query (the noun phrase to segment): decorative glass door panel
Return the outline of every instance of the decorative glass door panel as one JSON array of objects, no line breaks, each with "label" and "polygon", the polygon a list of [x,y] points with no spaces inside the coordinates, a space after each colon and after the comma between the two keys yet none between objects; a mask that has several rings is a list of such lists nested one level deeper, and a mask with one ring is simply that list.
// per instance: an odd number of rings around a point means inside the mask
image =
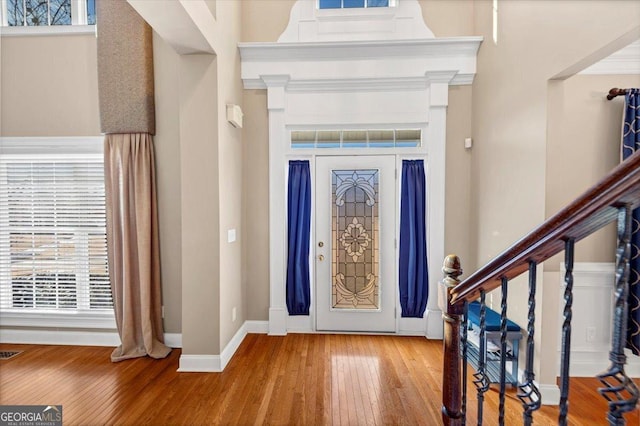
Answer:
[{"label": "decorative glass door panel", "polygon": [[317,156],[315,169],[316,183],[315,199],[316,229],[315,241],[316,291],[316,329],[321,330],[395,332],[396,277],[394,241],[396,224],[395,156],[353,156],[325,157]]},{"label": "decorative glass door panel", "polygon": [[332,170],[332,300],[331,305],[332,309],[371,309],[378,310],[380,306],[379,281],[379,228],[378,201],[379,169],[352,169],[350,170]]}]

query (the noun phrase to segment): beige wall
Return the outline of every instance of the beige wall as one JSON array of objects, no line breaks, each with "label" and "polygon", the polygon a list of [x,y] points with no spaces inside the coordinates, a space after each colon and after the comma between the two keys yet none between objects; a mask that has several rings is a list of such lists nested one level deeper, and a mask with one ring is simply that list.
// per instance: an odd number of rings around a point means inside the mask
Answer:
[{"label": "beige wall", "polygon": [[[266,105],[266,92],[261,90],[245,90],[243,97],[245,117],[243,162],[244,174],[243,226],[245,230],[243,260],[243,282],[247,289],[247,320],[267,320],[269,304],[268,167],[268,119]],[[445,248],[448,252],[456,252],[464,262],[475,263],[474,247],[470,244],[471,232],[469,219],[470,209],[470,178],[471,152],[464,149],[464,138],[471,136],[471,87],[452,87],[449,92],[449,103],[447,125],[447,168]],[[275,42],[286,27],[293,0],[243,0],[242,40],[248,42]],[[473,35],[473,1],[420,1],[426,22],[438,37]],[[442,265],[430,265],[439,269]]]},{"label": "beige wall", "polygon": [[275,42],[288,24],[291,9],[296,0],[244,0],[242,3],[242,31],[241,36],[243,42]]},{"label": "beige wall", "polygon": [[[624,1],[499,1],[498,44],[492,42],[492,2],[475,2],[475,30],[486,39],[479,50],[477,75],[473,87],[473,136],[475,140],[472,162],[472,209],[474,213],[472,226],[476,234],[477,265],[485,263],[545,219],[547,212],[547,140],[549,79],[637,28],[640,3]],[[509,316],[521,324],[526,324],[526,288],[517,284],[510,293]],[[557,298],[557,292],[550,287],[548,292],[541,287],[538,302],[543,307],[538,317],[553,324],[557,314],[548,298]],[[537,378],[543,383],[555,383],[554,359],[541,359],[541,375]],[[554,346],[555,333],[537,334],[538,348]],[[566,168],[560,179],[565,180],[571,172],[570,166]]]},{"label": "beige wall", "polygon": [[486,38],[480,49],[478,60],[478,72],[474,85],[473,108],[473,133],[476,140],[472,164],[474,189],[473,209],[477,211],[478,263],[483,264],[545,218],[547,103],[547,84],[551,77],[637,26],[640,7],[637,2],[593,1],[584,2],[562,1],[530,1],[500,2],[498,45],[492,42],[491,2],[475,2],[476,30]]},{"label": "beige wall", "polygon": [[182,332],[183,354],[220,354],[220,242],[220,198],[218,172],[218,120],[211,118],[218,116],[218,99],[217,62],[215,56],[206,54],[180,55],[179,89],[180,93],[180,149],[181,171],[182,247]]},{"label": "beige wall", "polygon": [[268,212],[269,200],[268,128],[267,99],[266,90],[245,90],[243,96],[245,118],[243,148],[243,273],[242,279],[247,293],[246,301],[247,319],[252,320],[268,320],[269,296],[269,218]]},{"label": "beige wall", "polygon": [[[606,94],[611,87],[640,87],[640,75],[576,75],[566,80],[550,82],[550,90],[546,177],[546,217],[550,217],[594,184],[620,162],[621,119],[624,106],[624,97],[619,97],[611,101],[606,100]],[[583,240],[576,245],[576,262],[613,262],[615,257],[616,236],[614,223],[608,227]],[[545,271],[558,271],[562,258],[558,256],[546,263]]]},{"label": "beige wall", "polygon": [[181,203],[180,125],[179,94],[179,56],[154,32],[153,42],[154,54],[154,71],[156,122],[156,133],[154,140],[156,159],[156,170],[162,281],[164,313],[164,325],[166,333],[180,333],[182,320],[182,246]]},{"label": "beige wall", "polygon": [[98,105],[96,41],[95,35],[69,35],[67,36],[34,36],[0,37],[2,74],[0,83],[2,88],[0,130],[2,136],[100,136]]},{"label": "beige wall", "polygon": [[[243,165],[242,161],[243,143],[243,130],[234,128],[226,119],[226,104],[243,105],[243,91],[240,76],[240,61],[237,44],[240,40],[241,20],[241,2],[224,1],[217,4],[217,10],[220,39],[218,45],[217,57],[218,65],[218,106],[219,138],[218,142],[219,160],[218,165],[220,208],[220,345],[224,348],[246,319],[245,308],[246,293],[242,282],[242,248],[243,234],[242,213]],[[236,241],[228,243],[228,230],[236,230]],[[235,307],[237,317],[232,321],[232,311]]]},{"label": "beige wall", "polygon": [[436,37],[475,36],[474,19],[474,0],[419,0],[422,10],[424,19],[427,25],[432,31]]},{"label": "beige wall", "polygon": [[[470,208],[471,198],[471,163],[473,150],[464,149],[464,140],[472,135],[471,127],[472,119],[472,86],[455,86],[449,88],[449,103],[447,113],[446,181],[445,224],[445,253],[459,255],[463,269],[471,268],[475,261],[475,250],[471,243],[472,230],[471,225],[471,218],[472,212]],[[441,264],[429,266],[440,268]]]}]

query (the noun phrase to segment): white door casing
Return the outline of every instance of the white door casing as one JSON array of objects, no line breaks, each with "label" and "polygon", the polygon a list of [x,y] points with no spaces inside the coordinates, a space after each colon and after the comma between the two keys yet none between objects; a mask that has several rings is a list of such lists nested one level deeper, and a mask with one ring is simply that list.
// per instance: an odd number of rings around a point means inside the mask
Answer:
[{"label": "white door casing", "polygon": [[[316,189],[315,193],[316,235],[313,251],[316,274],[316,330],[328,331],[396,332],[395,312],[397,293],[395,236],[396,230],[396,189],[395,156],[316,156],[315,179]],[[353,204],[344,203],[344,195],[359,193],[361,197],[357,207]],[[347,192],[340,192],[339,188],[344,188]]]},{"label": "white door casing", "polygon": [[[437,305],[437,282],[442,276],[439,266],[444,258],[444,230],[446,114],[449,85],[472,85],[476,69],[476,56],[482,37],[437,38],[426,28],[418,0],[401,0],[397,7],[339,11],[317,10],[315,0],[298,0],[292,10],[288,26],[278,42],[239,43],[243,84],[246,89],[266,89],[269,121],[269,334],[283,335],[290,331],[314,332],[316,328],[313,296],[310,317],[288,315],[285,302],[286,262],[286,164],[288,159],[312,158],[316,155],[362,155],[361,151],[350,149],[343,150],[323,149],[321,154],[316,150],[291,149],[289,130],[294,129],[388,129],[423,128],[422,146],[410,149],[406,148],[366,153],[373,155],[421,156],[429,158],[427,174],[428,212],[429,299],[424,319],[398,318],[396,325],[399,334],[407,331],[433,338],[442,338],[442,314]],[[389,25],[397,19],[415,24],[409,25]],[[366,26],[367,32],[353,31]]]}]

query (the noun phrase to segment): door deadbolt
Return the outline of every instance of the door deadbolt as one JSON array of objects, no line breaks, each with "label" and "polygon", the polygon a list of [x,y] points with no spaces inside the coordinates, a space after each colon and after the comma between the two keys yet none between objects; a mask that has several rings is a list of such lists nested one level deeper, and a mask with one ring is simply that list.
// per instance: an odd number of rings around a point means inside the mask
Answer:
[{"label": "door deadbolt", "polygon": [[318,244],[319,247],[323,247],[324,245],[324,244],[321,240]]}]

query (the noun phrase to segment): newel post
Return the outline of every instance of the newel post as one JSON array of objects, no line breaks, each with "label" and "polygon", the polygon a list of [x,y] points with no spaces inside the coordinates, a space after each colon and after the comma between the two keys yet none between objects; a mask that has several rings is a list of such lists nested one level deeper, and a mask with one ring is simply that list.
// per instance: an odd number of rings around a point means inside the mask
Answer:
[{"label": "newel post", "polygon": [[455,255],[448,255],[445,259],[443,266],[444,278],[439,284],[438,299],[439,306],[443,313],[444,325],[444,335],[443,346],[444,350],[443,379],[443,401],[442,412],[443,424],[451,426],[462,425],[462,396],[461,357],[460,350],[461,338],[460,329],[464,303],[451,304],[451,289],[460,282],[458,278],[462,273],[462,269],[460,265],[460,259]]}]

